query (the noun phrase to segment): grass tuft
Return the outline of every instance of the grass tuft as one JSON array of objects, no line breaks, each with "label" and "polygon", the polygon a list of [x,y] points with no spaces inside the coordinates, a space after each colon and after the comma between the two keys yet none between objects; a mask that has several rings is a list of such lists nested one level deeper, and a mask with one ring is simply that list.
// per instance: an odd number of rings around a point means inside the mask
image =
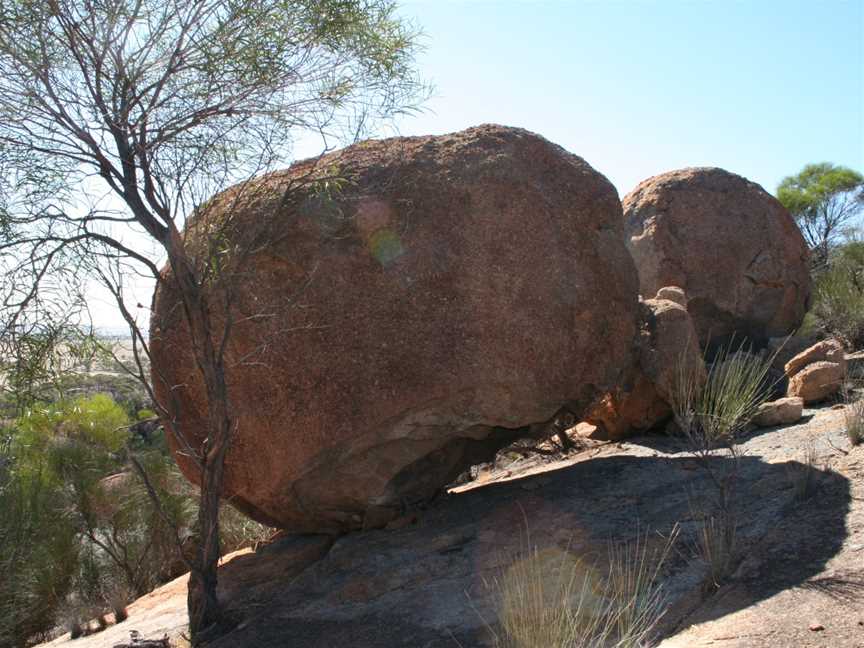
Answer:
[{"label": "grass tuft", "polygon": [[733,512],[720,510],[717,514],[705,516],[696,541],[696,548],[698,557],[706,566],[708,570],[708,586],[712,589],[717,589],[724,583],[733,570],[737,553],[737,521]]},{"label": "grass tuft", "polygon": [[493,630],[496,648],[636,648],[645,644],[665,611],[666,603],[659,577],[661,568],[679,532],[676,527],[659,550],[652,550],[646,535],[639,534],[634,542],[610,544],[607,565],[603,568],[558,549],[539,550],[535,547],[519,555],[509,569],[492,583],[500,600],[499,634]]},{"label": "grass tuft", "polygon": [[849,403],[844,412],[846,434],[851,446],[857,446],[864,443],[864,399],[860,399]]},{"label": "grass tuft", "polygon": [[818,456],[814,446],[811,442],[805,449],[801,462],[791,462],[787,469],[789,480],[793,488],[794,497],[796,501],[804,501],[812,497],[816,490],[818,470],[817,468]]},{"label": "grass tuft", "polygon": [[773,387],[768,378],[774,355],[762,357],[749,353],[742,344],[735,348],[731,343],[719,350],[708,371],[707,380],[703,387],[695,376],[688,374],[687,363],[682,361],[678,363],[676,376],[673,385],[671,406],[678,426],[693,448],[700,453],[709,453],[716,449],[733,445],[737,436],[751,421],[759,407],[769,398]]}]

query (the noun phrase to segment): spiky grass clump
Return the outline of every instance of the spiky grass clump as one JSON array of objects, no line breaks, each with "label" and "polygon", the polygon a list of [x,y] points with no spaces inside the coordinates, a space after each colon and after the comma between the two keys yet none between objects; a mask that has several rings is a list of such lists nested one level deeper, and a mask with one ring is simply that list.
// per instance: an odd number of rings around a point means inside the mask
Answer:
[{"label": "spiky grass clump", "polygon": [[636,648],[645,644],[665,611],[666,605],[658,575],[677,536],[677,527],[659,551],[652,551],[645,536],[639,535],[634,542],[610,545],[608,563],[604,570],[565,551],[532,549],[522,553],[508,570],[493,583],[501,602],[500,629],[495,634],[495,648]]},{"label": "spiky grass clump", "polygon": [[686,363],[679,362],[672,395],[672,407],[677,424],[695,450],[707,452],[734,444],[736,437],[753,418],[760,405],[767,401],[773,387],[768,380],[769,372],[774,356],[761,357],[750,353],[741,344],[737,348],[731,343],[719,351],[709,369],[704,387],[686,367]]},{"label": "spiky grass clump", "polygon": [[[769,397],[773,388],[768,376],[775,355],[760,356],[749,353],[742,345],[735,347],[731,343],[719,351],[710,365],[705,383],[689,373],[683,361],[678,364],[671,404],[676,422],[696,459],[715,488],[714,499],[699,507],[709,512],[698,515],[704,521],[695,542],[696,553],[707,568],[706,585],[710,588],[719,587],[729,575],[737,559],[738,481],[740,451],[737,445],[738,436],[751,421],[759,408]],[[718,450],[726,450],[731,457],[720,460],[715,455]]]}]

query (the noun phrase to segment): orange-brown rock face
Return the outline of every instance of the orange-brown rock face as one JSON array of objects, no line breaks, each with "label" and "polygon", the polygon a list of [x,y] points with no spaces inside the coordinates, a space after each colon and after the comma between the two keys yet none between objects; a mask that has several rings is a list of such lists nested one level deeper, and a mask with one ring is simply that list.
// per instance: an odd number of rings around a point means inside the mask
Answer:
[{"label": "orange-brown rock face", "polygon": [[[650,428],[669,416],[679,381],[686,379],[694,384],[697,389],[707,380],[707,373],[692,320],[682,302],[686,304],[686,294],[678,287],[663,287],[656,298],[642,301],[638,359],[626,381],[590,409],[585,421],[597,427],[593,437],[616,440]],[[673,301],[667,297],[673,297],[678,301]]]},{"label": "orange-brown rock face", "polygon": [[662,287],[672,285],[683,287],[688,297],[688,310],[693,318],[702,344],[726,339],[733,334],[761,342],[768,337],[786,335],[798,327],[807,309],[810,297],[809,254],[805,243],[792,218],[782,205],[758,185],[739,176],[717,168],[690,168],[670,172],[644,180],[623,201],[628,243],[639,273],[641,294],[652,296]]},{"label": "orange-brown rock face", "polygon": [[[254,247],[254,254],[222,272],[239,282],[231,311],[235,321],[227,352],[227,377],[237,428],[226,463],[226,496],[256,519],[296,530],[329,532],[384,524],[404,505],[429,497],[472,463],[484,460],[516,434],[512,429],[548,420],[564,405],[578,413],[614,386],[633,359],[638,304],[636,271],[625,245],[620,204],[613,186],[583,160],[527,131],[486,125],[451,135],[366,142],[268,176],[249,187],[218,196],[187,232],[204,256],[201,240],[224,224],[217,250]],[[205,434],[206,400],[171,277],[157,292],[150,330],[157,395],[171,408],[180,428],[199,443]],[[218,330],[225,314],[218,294],[211,295]],[[180,452],[175,454],[182,469],[193,481],[196,475]]]}]

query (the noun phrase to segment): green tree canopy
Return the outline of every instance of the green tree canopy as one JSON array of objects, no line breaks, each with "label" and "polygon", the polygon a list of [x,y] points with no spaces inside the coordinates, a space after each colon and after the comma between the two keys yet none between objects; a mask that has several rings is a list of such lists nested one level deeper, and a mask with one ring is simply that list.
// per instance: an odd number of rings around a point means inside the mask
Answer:
[{"label": "green tree canopy", "polygon": [[825,162],[807,165],[799,174],[784,178],[778,187],[777,196],[780,201],[793,215],[814,255],[814,264],[821,265],[828,261],[830,250],[851,220],[864,209],[864,176],[850,168]]}]

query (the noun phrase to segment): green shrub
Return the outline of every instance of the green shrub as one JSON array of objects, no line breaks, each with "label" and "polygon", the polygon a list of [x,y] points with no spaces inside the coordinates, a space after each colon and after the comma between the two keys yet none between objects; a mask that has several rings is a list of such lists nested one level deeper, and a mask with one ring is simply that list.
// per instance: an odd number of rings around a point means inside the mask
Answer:
[{"label": "green shrub", "polygon": [[850,241],[833,250],[826,266],[815,271],[814,278],[813,304],[804,324],[814,331],[840,338],[849,347],[858,348],[864,345],[864,242]]},{"label": "green shrub", "polygon": [[139,410],[136,414],[136,421],[142,421],[151,419],[156,418],[157,415],[155,411],[149,408],[144,408]]},{"label": "green shrub", "polygon": [[864,284],[859,270],[846,263],[838,263],[820,274],[815,283],[814,302],[812,313],[820,329],[826,333],[839,338],[850,347],[858,348],[864,344]]},{"label": "green shrub", "polygon": [[[197,490],[181,475],[161,438],[131,442],[127,410],[106,394],[97,394],[45,404],[34,404],[8,429],[0,432],[0,645],[18,647],[60,625],[80,630],[83,624],[112,610],[120,622],[128,602],[185,571],[178,544],[193,536],[198,507]],[[270,536],[273,530],[249,519],[225,503],[222,508],[221,544],[224,552],[254,545]],[[133,452],[157,494],[160,507],[155,506],[141,478],[128,467],[128,453]]]},{"label": "green shrub", "polygon": [[[97,619],[116,602],[116,592],[126,591],[125,599],[141,595],[178,572],[178,551],[173,528],[188,529],[194,516],[194,498],[177,485],[172,459],[157,448],[140,450],[138,455],[157,491],[170,524],[158,513],[141,482],[126,467],[129,418],[124,409],[107,395],[97,395],[30,407],[5,434],[4,455],[0,460],[0,625],[0,645],[18,646],[56,625],[59,610],[72,608]],[[16,619],[14,627],[5,627],[3,619]]]},{"label": "green shrub", "polygon": [[0,478],[0,645],[16,647],[25,645],[30,637],[49,631],[55,625],[55,612],[62,603],[76,574],[78,546],[74,526],[65,514],[62,505],[62,488],[51,476],[45,461],[37,457],[23,465],[17,459],[22,447],[13,439],[7,439],[0,456],[2,471]]}]

